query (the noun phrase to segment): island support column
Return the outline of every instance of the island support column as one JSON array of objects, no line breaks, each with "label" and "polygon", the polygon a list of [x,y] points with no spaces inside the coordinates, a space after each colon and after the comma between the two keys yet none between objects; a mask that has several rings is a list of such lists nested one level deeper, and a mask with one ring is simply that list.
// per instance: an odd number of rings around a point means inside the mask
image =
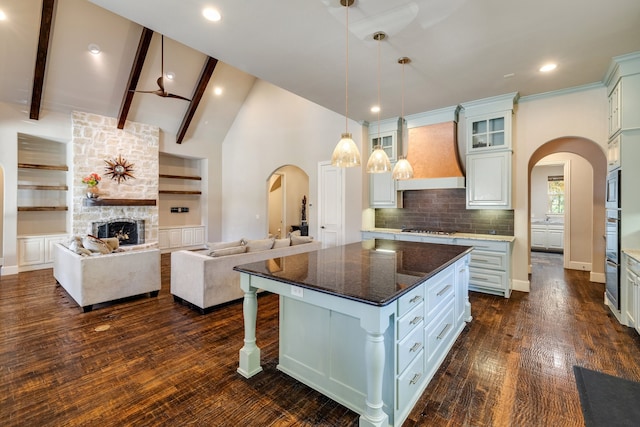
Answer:
[{"label": "island support column", "polygon": [[389,325],[389,314],[374,311],[372,316],[364,316],[361,320],[361,325],[366,332],[365,353],[365,363],[367,387],[366,405],[365,412],[359,417],[359,427],[385,427],[389,425],[388,415],[383,410],[384,401],[382,397],[383,377],[385,365],[385,348],[384,333]]},{"label": "island support column", "polygon": [[245,330],[244,345],[239,352],[239,367],[236,371],[246,378],[250,378],[263,370],[260,364],[260,349],[256,344],[257,294],[257,288],[250,286],[251,276],[247,274],[241,273],[241,281],[240,285],[245,294],[243,302],[244,330]]}]

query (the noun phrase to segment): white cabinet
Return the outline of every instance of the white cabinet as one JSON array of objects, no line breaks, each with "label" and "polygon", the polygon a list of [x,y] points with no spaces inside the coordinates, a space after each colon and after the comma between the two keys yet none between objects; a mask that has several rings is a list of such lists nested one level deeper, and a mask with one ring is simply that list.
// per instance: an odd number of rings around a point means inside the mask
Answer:
[{"label": "white cabinet", "polygon": [[467,153],[482,152],[490,150],[499,150],[510,149],[512,145],[511,140],[511,124],[512,110],[493,113],[480,116],[467,117]]},{"label": "white cabinet", "polygon": [[362,230],[361,235],[362,240],[379,239],[383,239],[392,240],[396,239],[395,234],[394,232],[388,231],[390,232],[372,231],[363,231]]},{"label": "white cabinet", "polygon": [[561,224],[531,224],[531,248],[541,250],[562,252],[564,245],[564,226]]},{"label": "white cabinet", "polygon": [[[369,187],[370,195],[370,207],[375,208],[402,208],[403,201],[402,192],[398,191],[396,181],[392,176],[392,172],[386,172],[384,173],[375,173],[369,174],[370,183]],[[395,163],[392,163],[392,169]]]},{"label": "white cabinet", "polygon": [[27,271],[39,269],[51,268],[53,261],[53,246],[57,243],[67,243],[70,237],[64,233],[59,235],[18,236],[18,265],[19,271]]},{"label": "white cabinet", "polygon": [[626,257],[627,261],[626,273],[627,279],[627,290],[626,294],[627,296],[626,311],[629,325],[635,328],[638,333],[640,333],[640,262],[634,258],[627,255]]},{"label": "white cabinet", "polygon": [[466,205],[467,209],[511,209],[512,169],[512,152],[510,151],[497,151],[471,155],[467,155],[467,196]]},{"label": "white cabinet", "polygon": [[465,246],[473,246],[474,250],[470,253],[468,289],[481,292],[500,295],[509,298],[511,291],[511,243],[506,241],[497,241],[456,238],[453,244]]},{"label": "white cabinet", "polygon": [[175,250],[201,248],[205,245],[205,226],[183,226],[181,227],[160,227],[158,234],[159,247],[163,252],[167,252]]},{"label": "white cabinet", "polygon": [[621,137],[622,136],[618,135],[608,142],[607,155],[607,170],[611,171],[619,167],[620,167],[620,145]]},{"label": "white cabinet", "polygon": [[608,115],[609,133],[609,137],[613,136],[617,132],[621,129],[621,114],[620,116],[621,99],[620,94],[621,90],[621,86],[619,81],[613,89],[609,95],[608,100]]},{"label": "white cabinet", "polygon": [[399,154],[403,154],[401,142],[398,137],[401,133],[401,119],[397,118],[392,118],[375,122],[369,123],[369,140],[368,153],[370,154],[378,144],[385,151],[391,162],[397,161]]}]

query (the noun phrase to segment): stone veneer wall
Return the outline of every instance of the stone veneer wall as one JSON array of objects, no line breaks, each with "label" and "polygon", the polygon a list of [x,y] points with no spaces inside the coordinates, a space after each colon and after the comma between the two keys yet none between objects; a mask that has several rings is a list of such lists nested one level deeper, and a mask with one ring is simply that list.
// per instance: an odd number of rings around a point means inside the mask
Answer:
[{"label": "stone veneer wall", "polygon": [[[159,127],[127,121],[123,130],[117,129],[117,119],[83,112],[73,112],[72,117],[73,137],[72,150],[72,198],[71,226],[72,234],[91,234],[91,223],[95,221],[107,221],[119,218],[145,219],[145,243],[154,243],[158,241],[158,206],[83,206],[83,201],[86,197],[86,186],[82,182],[82,178],[93,172],[97,173],[103,178],[98,186],[101,198],[120,199],[150,199],[158,201],[159,140]],[[133,165],[134,180],[130,178],[119,183],[106,175],[106,160],[116,159],[119,155]]]},{"label": "stone veneer wall", "polygon": [[379,228],[423,228],[435,230],[452,231],[464,233],[505,235],[514,236],[514,210],[466,210],[466,189],[435,189],[433,190],[412,190],[403,192],[403,209],[375,209],[375,226]]}]

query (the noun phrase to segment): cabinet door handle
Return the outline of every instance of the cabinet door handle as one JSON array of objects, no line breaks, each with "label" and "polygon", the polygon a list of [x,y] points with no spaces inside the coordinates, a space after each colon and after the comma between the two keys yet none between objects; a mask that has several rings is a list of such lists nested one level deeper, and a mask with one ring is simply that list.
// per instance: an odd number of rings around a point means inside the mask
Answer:
[{"label": "cabinet door handle", "polygon": [[413,385],[417,383],[421,377],[423,375],[420,373],[416,373],[410,381],[410,384]]},{"label": "cabinet door handle", "polygon": [[442,296],[448,289],[452,287],[453,286],[449,284],[447,285],[437,293],[437,296]]},{"label": "cabinet door handle", "polygon": [[418,302],[422,300],[422,297],[419,295],[418,295],[414,296],[414,297],[410,299],[410,303],[414,303]]},{"label": "cabinet door handle", "polygon": [[414,325],[420,322],[423,318],[422,316],[415,316],[409,323],[412,325]]},{"label": "cabinet door handle", "polygon": [[442,339],[448,330],[451,326],[450,322],[449,324],[448,322],[443,329],[437,337],[438,340]]},{"label": "cabinet door handle", "polygon": [[409,351],[412,352],[418,351],[422,346],[423,345],[419,342],[416,342],[410,349]]}]

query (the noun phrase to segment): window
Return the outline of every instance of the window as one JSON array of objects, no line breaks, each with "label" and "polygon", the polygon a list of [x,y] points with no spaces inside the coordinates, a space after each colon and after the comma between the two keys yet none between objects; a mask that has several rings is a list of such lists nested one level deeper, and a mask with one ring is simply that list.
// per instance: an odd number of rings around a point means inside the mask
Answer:
[{"label": "window", "polygon": [[547,214],[564,214],[564,176],[548,176],[548,180],[547,193],[548,199]]}]

